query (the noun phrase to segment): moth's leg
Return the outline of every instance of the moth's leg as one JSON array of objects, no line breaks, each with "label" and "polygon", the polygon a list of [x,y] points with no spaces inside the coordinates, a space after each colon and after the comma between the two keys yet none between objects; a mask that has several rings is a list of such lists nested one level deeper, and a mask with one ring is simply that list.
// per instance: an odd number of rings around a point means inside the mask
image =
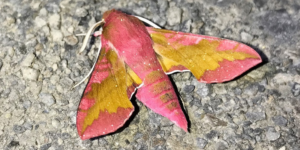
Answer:
[{"label": "moth's leg", "polygon": [[[97,37],[101,35],[102,33],[102,31],[95,31],[93,35],[95,37]],[[101,29],[102,29],[102,28],[101,27]]]},{"label": "moth's leg", "polygon": [[[90,70],[88,74],[79,82],[72,87],[72,89],[73,89],[82,83],[90,76],[93,71],[97,61],[97,59],[96,60],[93,65],[93,66]],[[98,48],[97,56],[95,57],[98,58],[101,51],[101,46],[102,48],[101,42],[101,40]]]},{"label": "moth's leg", "polygon": [[79,34],[75,34],[75,36],[86,36],[86,34],[85,33],[81,33]]}]

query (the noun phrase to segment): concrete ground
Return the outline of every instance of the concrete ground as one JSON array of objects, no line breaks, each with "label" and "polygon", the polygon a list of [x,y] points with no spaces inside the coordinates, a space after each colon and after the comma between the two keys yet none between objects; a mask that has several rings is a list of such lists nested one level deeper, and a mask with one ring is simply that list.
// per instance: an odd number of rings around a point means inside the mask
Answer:
[{"label": "concrete ground", "polygon": [[[15,150],[44,150],[111,149],[126,150],[137,149],[141,150],[154,149],[182,150],[211,149],[221,150],[230,149],[296,150],[300,149],[300,55],[300,2],[295,0],[180,0],[150,0],[146,1],[138,0],[97,0],[93,1],[71,0],[2,0],[0,4],[0,110],[0,149]],[[96,55],[99,39],[95,39],[95,43],[81,55],[77,53],[82,43],[82,37],[76,37],[75,34],[87,32],[90,26],[101,19],[103,13],[113,8],[144,17],[156,23],[165,29],[202,34],[230,39],[244,43],[252,47],[260,53],[264,62],[238,78],[226,83],[214,84],[199,83],[190,73],[178,73],[171,76],[177,87],[185,111],[189,120],[190,132],[186,133],[167,119],[151,111],[134,98],[131,100],[138,105],[132,120],[119,132],[91,140],[82,141],[77,134],[76,125],[76,113],[86,82],[71,91],[71,86],[81,80],[88,72],[96,59]]]}]

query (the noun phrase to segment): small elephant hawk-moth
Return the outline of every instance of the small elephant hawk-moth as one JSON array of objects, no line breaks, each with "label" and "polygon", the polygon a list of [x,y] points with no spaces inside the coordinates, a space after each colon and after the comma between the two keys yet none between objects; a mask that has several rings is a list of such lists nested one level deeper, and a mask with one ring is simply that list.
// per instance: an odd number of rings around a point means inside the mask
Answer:
[{"label": "small elephant hawk-moth", "polygon": [[186,33],[154,28],[145,26],[139,19],[116,10],[110,10],[103,14],[102,34],[94,35],[101,37],[101,49],[100,54],[80,102],[77,114],[77,129],[80,136],[83,140],[107,134],[113,132],[122,127],[134,111],[134,107],[130,101],[133,94],[137,89],[136,98],[141,102],[155,112],[167,118],[187,132],[187,121],[179,103],[179,101],[168,75],[177,72],[190,71],[199,82],[210,83],[216,83],[228,81],[240,75],[262,61],[260,55],[254,50],[244,44],[229,40],[209,36]]}]

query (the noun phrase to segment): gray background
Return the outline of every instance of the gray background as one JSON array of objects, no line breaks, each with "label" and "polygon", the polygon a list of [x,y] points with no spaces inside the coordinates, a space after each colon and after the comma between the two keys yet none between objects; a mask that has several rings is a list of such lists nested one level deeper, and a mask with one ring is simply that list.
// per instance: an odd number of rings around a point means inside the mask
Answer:
[{"label": "gray background", "polygon": [[[299,1],[285,0],[185,0],[176,0],[172,1],[162,0],[143,1],[137,0],[104,0],[87,1],[77,0],[51,0],[47,1],[29,0],[2,0],[0,4],[0,103],[0,149],[52,150],[71,149],[189,149],[272,149],[300,149],[300,116],[300,53],[299,30],[300,26]],[[179,73],[171,76],[177,87],[178,92],[190,122],[190,132],[186,133],[168,120],[153,112],[135,99],[131,100],[138,105],[135,116],[123,130],[117,133],[92,140],[83,141],[78,137],[76,127],[76,110],[86,83],[82,84],[74,90],[70,90],[71,86],[79,81],[87,74],[95,60],[99,39],[95,39],[95,44],[81,55],[77,54],[82,42],[82,37],[76,37],[75,34],[86,33],[90,26],[101,19],[103,13],[113,8],[119,9],[126,12],[147,18],[167,29],[208,35],[231,39],[247,44],[256,49],[264,59],[264,63],[256,67],[235,80],[221,84],[204,84],[197,82],[190,73]]]}]

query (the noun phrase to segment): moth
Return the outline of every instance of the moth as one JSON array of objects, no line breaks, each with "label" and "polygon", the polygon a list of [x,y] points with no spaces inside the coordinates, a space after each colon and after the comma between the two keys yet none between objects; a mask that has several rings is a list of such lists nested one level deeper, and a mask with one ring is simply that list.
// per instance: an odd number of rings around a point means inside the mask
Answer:
[{"label": "moth", "polygon": [[187,121],[179,103],[178,98],[170,81],[168,75],[177,72],[190,71],[199,82],[210,83],[216,83],[228,81],[233,79],[262,61],[260,55],[254,50],[248,46],[234,41],[209,36],[186,33],[154,28],[145,26],[140,20],[135,17],[116,10],[111,10],[103,13],[102,30],[102,34],[94,34],[100,36],[102,44],[100,54],[80,102],[77,114],[77,127],[78,133],[82,140],[88,139],[113,132],[122,127],[135,110],[130,100],[137,89],[136,98],[153,111],[167,118],[185,131],[187,131]]}]

